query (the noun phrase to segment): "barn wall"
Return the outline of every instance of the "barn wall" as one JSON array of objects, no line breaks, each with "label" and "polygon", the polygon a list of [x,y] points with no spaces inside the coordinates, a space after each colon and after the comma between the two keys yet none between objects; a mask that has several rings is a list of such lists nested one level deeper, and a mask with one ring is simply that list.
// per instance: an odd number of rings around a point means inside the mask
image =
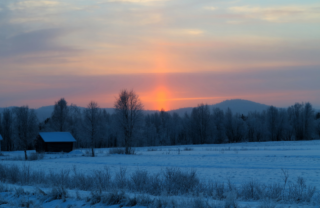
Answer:
[{"label": "barn wall", "polygon": [[45,151],[48,152],[69,152],[73,150],[73,142],[47,142],[49,143],[45,143]]},{"label": "barn wall", "polygon": [[42,138],[38,135],[36,141],[35,146],[36,152],[41,153],[41,152],[45,152],[45,143]]}]

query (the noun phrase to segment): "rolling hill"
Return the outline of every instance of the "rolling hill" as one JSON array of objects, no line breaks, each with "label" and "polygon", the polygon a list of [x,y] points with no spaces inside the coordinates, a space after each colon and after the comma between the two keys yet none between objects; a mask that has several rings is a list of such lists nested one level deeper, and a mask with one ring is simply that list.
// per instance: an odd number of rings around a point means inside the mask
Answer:
[{"label": "rolling hill", "polygon": [[[211,109],[215,108],[219,108],[224,111],[225,111],[229,108],[231,109],[233,113],[237,113],[246,115],[249,112],[255,112],[253,111],[261,112],[267,109],[270,106],[251,101],[239,99],[235,99],[231,100],[227,100],[213,105],[209,105]],[[170,112],[173,113],[177,113],[181,116],[185,114],[186,113],[190,114],[193,108],[194,107],[190,107],[188,108],[183,108],[175,110],[171,110]]]}]

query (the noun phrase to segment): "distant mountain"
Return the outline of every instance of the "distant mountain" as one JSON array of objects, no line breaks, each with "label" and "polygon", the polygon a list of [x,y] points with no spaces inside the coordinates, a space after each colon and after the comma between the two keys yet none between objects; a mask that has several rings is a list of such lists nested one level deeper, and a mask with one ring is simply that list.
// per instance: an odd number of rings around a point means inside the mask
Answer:
[{"label": "distant mountain", "polygon": [[[261,112],[267,109],[270,106],[251,101],[238,99],[235,99],[231,100],[227,100],[213,105],[209,105],[211,109],[215,108],[219,108],[224,111],[226,111],[229,107],[235,115],[236,112],[237,113],[246,115],[250,112],[255,112],[253,111]],[[184,108],[168,111],[171,113],[177,113],[181,116],[182,116],[186,113],[190,114],[193,108],[194,107],[190,107],[188,108]]]},{"label": "distant mountain", "polygon": [[[247,115],[249,111],[250,112],[255,112],[253,111],[261,112],[267,109],[270,106],[262,104],[246,100],[236,99],[232,99],[234,100],[227,100],[210,106],[211,109],[215,108],[219,108],[224,111],[226,111],[229,107],[235,115],[235,113],[237,113]],[[53,111],[54,107],[55,106],[45,106],[37,109],[35,109],[35,111],[40,122],[41,122],[50,117]],[[181,116],[182,116],[186,113],[191,114],[193,107],[189,107],[187,108],[183,108],[169,111],[169,113],[177,113]],[[104,108],[107,112],[111,114],[114,112],[114,108]],[[144,113],[147,114],[153,113],[159,111],[149,110],[145,110]],[[0,108],[0,113],[2,112],[4,108]],[[83,107],[79,107],[80,109],[84,109]],[[8,107],[11,108],[15,108],[13,107]]]},{"label": "distant mountain", "polygon": [[[214,104],[209,106],[211,110],[214,108],[219,108],[224,111],[226,111],[229,107],[235,115],[237,113],[246,115],[250,112],[261,112],[265,110],[270,106],[263,104],[262,104],[247,100],[238,99],[234,99],[232,100],[226,100],[220,103]],[[35,109],[36,114],[40,122],[41,122],[50,117],[53,111],[54,107],[53,105],[51,106],[44,106],[37,109]],[[193,107],[189,107],[185,108],[182,108],[174,110],[168,111],[170,113],[176,113],[181,116],[184,116],[185,113],[190,114],[191,114]],[[145,109],[144,114],[148,114],[156,112],[160,112],[156,110],[146,110]],[[105,109],[110,114],[114,113],[114,108],[102,108]],[[315,110],[315,112],[320,112],[320,106],[314,106]],[[5,108],[0,108],[0,113],[2,113]],[[82,111],[85,107],[80,107],[78,106]],[[9,109],[13,109],[15,107],[8,107]]]},{"label": "distant mountain", "polygon": [[[50,117],[51,117],[51,115],[54,109],[54,108],[53,104],[52,106],[47,106],[41,107],[37,109],[35,109],[35,111],[40,122],[41,122]],[[114,109],[112,108],[101,108],[104,109],[109,113],[112,114],[114,111]],[[76,106],[82,110],[83,110],[86,108],[78,106]]]},{"label": "distant mountain", "polygon": [[43,106],[45,107],[41,107],[37,109],[35,109],[35,111],[39,121],[41,122],[45,120],[50,117],[53,111],[54,107],[55,106]]},{"label": "distant mountain", "polygon": [[231,109],[233,113],[237,113],[246,115],[250,112],[261,112],[265,110],[270,106],[263,104],[257,103],[252,101],[237,99],[233,99],[235,100],[227,100],[217,104],[216,104],[211,107],[218,108],[219,108],[225,111],[226,110],[229,108]]},{"label": "distant mountain", "polygon": [[[44,106],[37,109],[34,109],[39,121],[42,122],[48,118],[52,116],[51,115],[54,109],[54,106],[52,105],[50,106]],[[110,114],[114,113],[114,108],[101,108],[107,111],[106,112],[110,113]],[[145,110],[144,113],[147,114],[153,113],[158,111],[152,110]],[[0,113],[2,113],[5,108],[0,108]],[[78,106],[76,106],[82,110],[86,108]],[[16,108],[14,106],[12,107],[7,107],[10,109]]]}]

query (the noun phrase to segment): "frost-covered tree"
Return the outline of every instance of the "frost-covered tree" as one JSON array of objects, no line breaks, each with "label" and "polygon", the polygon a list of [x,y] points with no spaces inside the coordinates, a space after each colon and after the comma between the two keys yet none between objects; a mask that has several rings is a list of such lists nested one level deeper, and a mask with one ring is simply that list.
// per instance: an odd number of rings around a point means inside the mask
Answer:
[{"label": "frost-covered tree", "polygon": [[227,138],[226,139],[225,124],[225,118],[224,113],[221,109],[217,108],[213,109],[212,121],[214,129],[213,131],[214,137],[214,143],[221,143],[226,142]]},{"label": "frost-covered tree", "polygon": [[293,136],[294,140],[303,140],[303,124],[302,126],[303,121],[302,117],[303,105],[299,103],[296,103],[296,104],[288,108],[288,113],[290,125],[293,127],[294,131],[294,132]]},{"label": "frost-covered tree", "polygon": [[160,144],[161,145],[169,145],[170,143],[170,133],[171,121],[170,123],[171,117],[169,113],[168,113],[163,109],[162,108],[159,114],[160,124],[159,128],[158,133]]},{"label": "frost-covered tree", "polygon": [[107,109],[103,109],[102,111],[101,109],[101,138],[98,142],[98,147],[108,147],[111,145],[111,141],[112,123],[112,116],[105,110]]},{"label": "frost-covered tree", "polygon": [[153,122],[152,121],[152,116],[150,115],[146,115],[145,118],[144,131],[145,145],[150,146],[156,146],[157,142],[157,133],[156,128]]},{"label": "frost-covered tree", "polygon": [[84,142],[85,138],[83,135],[83,123],[82,112],[80,108],[75,105],[71,104],[69,107],[69,114],[67,124],[68,122],[68,126],[67,130],[73,135],[73,137],[78,141],[74,144],[78,147],[86,147],[84,146],[85,140]]},{"label": "frost-covered tree", "polygon": [[14,138],[13,131],[14,123],[14,119],[13,115],[12,110],[11,110],[7,108],[6,110],[5,108],[2,114],[2,120],[0,124],[2,127],[2,131],[3,143],[2,148],[7,151],[12,151],[13,149],[14,144],[13,140]]},{"label": "frost-covered tree", "polygon": [[133,91],[122,90],[119,94],[114,105],[117,122],[118,126],[124,137],[125,149],[125,153],[130,155],[132,146],[133,139],[139,127],[139,124],[141,124],[143,117],[142,111],[143,109],[143,105],[138,95],[132,90]]},{"label": "frost-covered tree", "polygon": [[225,114],[225,125],[226,133],[228,140],[228,142],[232,143],[235,142],[234,121],[232,110],[229,108],[228,108]]},{"label": "frost-covered tree", "polygon": [[317,119],[315,122],[315,129],[318,139],[320,138],[320,119]]},{"label": "frost-covered tree", "polygon": [[20,147],[22,148],[25,154],[25,158],[27,161],[28,157],[26,151],[31,146],[33,146],[35,140],[38,133],[38,122],[37,117],[34,110],[30,110],[27,106],[21,106],[23,107],[18,107],[14,109],[15,117],[15,132],[16,132]]},{"label": "frost-covered tree", "polygon": [[277,141],[277,135],[278,119],[279,113],[277,108],[273,106],[270,106],[267,111],[267,127],[269,135],[269,140],[273,141]]},{"label": "frost-covered tree", "polygon": [[179,143],[178,140],[178,136],[180,131],[181,132],[182,125],[181,124],[181,118],[177,113],[173,113],[172,118],[171,116],[171,121],[170,128],[171,126],[170,133],[170,145],[175,145]]},{"label": "frost-covered tree", "polygon": [[303,114],[303,134],[304,140],[309,140],[314,139],[315,123],[315,115],[314,110],[311,104],[309,102],[304,105]]},{"label": "frost-covered tree", "polygon": [[209,106],[206,104],[199,104],[198,107],[192,109],[191,116],[190,115],[191,122],[191,126],[193,141],[194,144],[203,144],[209,141],[210,128],[211,116]]},{"label": "frost-covered tree", "polygon": [[[3,132],[2,131],[2,115],[0,112],[0,136],[1,136]],[[1,140],[0,143],[0,153],[3,148],[1,146]]]},{"label": "frost-covered tree", "polygon": [[237,142],[241,142],[245,140],[246,139],[247,131],[247,126],[243,115],[238,115],[237,113],[234,117],[230,108],[228,108],[225,115],[225,125],[226,133],[228,140],[228,142],[232,143]]},{"label": "frost-covered tree", "polygon": [[55,103],[53,113],[52,111],[51,120],[51,125],[53,130],[62,132],[67,131],[68,127],[69,115],[69,108],[67,104],[67,101],[63,98],[60,99],[60,100]]},{"label": "frost-covered tree", "polygon": [[102,129],[102,112],[97,103],[95,102],[90,102],[87,107],[84,111],[84,131],[85,129],[86,134],[89,138],[89,142],[92,152],[92,157],[94,157],[95,156],[94,149],[98,139],[100,138]]},{"label": "frost-covered tree", "polygon": [[233,129],[234,135],[234,142],[241,142],[246,141],[247,130],[247,126],[246,123],[243,118],[243,115],[242,115],[236,114],[233,121],[234,122],[233,126],[234,130]]},{"label": "frost-covered tree", "polygon": [[294,139],[297,140],[309,140],[314,138],[315,124],[314,122],[315,118],[314,109],[313,109],[311,104],[309,103],[304,104],[296,103],[296,104],[288,108],[288,115],[290,124],[292,127],[294,131]]},{"label": "frost-covered tree", "polygon": [[279,111],[279,115],[277,131],[277,141],[283,140],[286,141],[290,141],[292,138],[293,133],[293,129],[289,122],[288,113],[286,109],[280,109]]}]

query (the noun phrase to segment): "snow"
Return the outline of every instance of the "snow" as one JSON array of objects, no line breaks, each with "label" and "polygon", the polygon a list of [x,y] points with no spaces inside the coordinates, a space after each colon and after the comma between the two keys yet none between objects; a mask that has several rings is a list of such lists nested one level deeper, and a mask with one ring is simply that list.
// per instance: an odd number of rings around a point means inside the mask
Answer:
[{"label": "snow", "polygon": [[[119,205],[109,205],[109,206],[99,203],[93,205],[90,201],[86,200],[88,197],[90,200],[91,192],[87,191],[83,191],[67,190],[68,197],[64,200],[61,199],[57,200],[50,200],[50,196],[51,188],[41,188],[41,192],[42,191],[48,195],[44,196],[39,193],[39,188],[30,186],[10,185],[10,184],[5,186],[12,191],[6,192],[0,192],[0,203],[2,198],[9,203],[0,205],[0,208],[7,207],[5,208],[14,207],[20,207],[21,201],[33,201],[33,207],[54,208],[76,208],[74,207],[93,208],[91,207],[98,208],[102,207],[109,208],[119,208]],[[151,196],[153,198],[158,198],[167,201],[174,200],[180,204],[180,205],[177,207],[186,207],[181,205],[182,204],[190,204],[190,200],[193,201],[189,197],[181,196],[161,196],[157,197]],[[243,201],[238,201],[239,208],[261,208],[261,202]],[[275,207],[280,208],[296,208],[300,207],[307,208],[320,208],[320,205],[312,205],[302,204],[298,205],[286,204],[279,204]],[[147,195],[127,193],[125,194],[131,198],[141,196],[145,196]],[[211,199],[203,199],[211,203],[222,204],[224,202]],[[26,194],[23,194],[19,196],[15,193],[18,188],[22,188]],[[134,208],[146,208],[148,207],[136,205]],[[127,206],[123,206],[123,208],[128,208]],[[81,197],[77,199],[77,195]]]},{"label": "snow", "polygon": [[[119,167],[126,167],[129,174],[137,169],[144,169],[152,173],[156,173],[167,167],[177,167],[184,170],[196,169],[200,178],[206,180],[224,180],[231,179],[232,183],[240,184],[245,181],[252,179],[267,183],[272,182],[281,181],[282,169],[288,169],[290,179],[295,181],[298,176],[302,176],[306,179],[307,183],[311,183],[320,189],[320,141],[299,141],[295,142],[275,142],[253,143],[243,143],[212,145],[198,145],[155,147],[150,147],[136,148],[137,155],[110,155],[107,148],[94,150],[98,156],[93,158],[85,156],[87,149],[75,150],[66,154],[46,154],[43,160],[26,162],[34,169],[60,171],[64,169],[72,169],[74,165],[78,170],[90,174],[93,170],[102,169],[106,166],[110,167],[113,173],[119,170]],[[2,152],[7,157],[0,157],[0,158],[7,158],[11,156],[23,156],[23,152],[18,151],[16,152]],[[4,160],[0,163],[11,164],[24,165],[26,161],[10,161]],[[192,151],[184,151],[185,147],[192,148]],[[147,151],[152,148],[158,151]]]},{"label": "snow", "polygon": [[[320,140],[313,141],[297,141],[275,142],[251,143],[241,143],[213,145],[193,145],[175,146],[147,147],[135,148],[137,155],[125,155],[109,154],[109,148],[95,149],[97,157],[92,157],[86,156],[88,149],[77,149],[69,153],[45,154],[44,159],[35,161],[28,161],[6,160],[11,157],[23,156],[23,151],[7,152],[3,152],[4,156],[0,157],[0,164],[15,164],[21,166],[26,164],[30,165],[33,170],[37,169],[60,172],[61,170],[68,169],[72,170],[75,165],[78,172],[89,174],[108,165],[113,175],[118,172],[120,167],[126,167],[128,175],[137,169],[146,170],[150,173],[156,173],[160,172],[167,167],[177,167],[184,170],[196,169],[198,175],[201,180],[212,180],[227,181],[229,178],[233,184],[239,185],[252,179],[265,183],[282,182],[282,169],[288,170],[290,180],[295,182],[298,176],[302,176],[306,181],[307,185],[313,185],[320,189]],[[186,150],[190,147],[191,151]],[[28,153],[35,152],[30,150]]]},{"label": "snow", "polygon": [[76,142],[76,141],[72,135],[68,132],[41,132],[39,134],[45,142]]}]

